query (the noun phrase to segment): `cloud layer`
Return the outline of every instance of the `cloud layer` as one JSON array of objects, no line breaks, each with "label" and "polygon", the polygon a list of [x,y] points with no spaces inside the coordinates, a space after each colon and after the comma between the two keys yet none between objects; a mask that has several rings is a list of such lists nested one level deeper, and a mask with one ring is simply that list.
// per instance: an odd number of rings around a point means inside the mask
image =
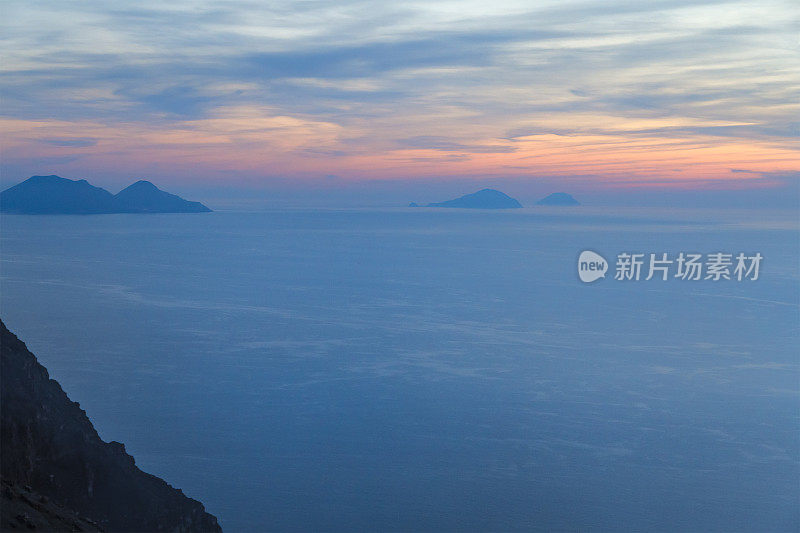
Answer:
[{"label": "cloud layer", "polygon": [[384,7],[370,1],[304,2],[139,2],[128,5],[93,1],[5,2],[3,9],[2,118],[5,178],[52,172],[73,176],[130,174],[210,181],[279,177],[300,180],[332,175],[351,180],[497,176],[524,179],[540,176],[590,177],[599,186],[668,184],[691,187],[693,183],[748,181],[763,187],[765,174],[798,172],[800,124],[800,7],[793,1],[740,2],[661,0],[650,2],[403,2]]}]

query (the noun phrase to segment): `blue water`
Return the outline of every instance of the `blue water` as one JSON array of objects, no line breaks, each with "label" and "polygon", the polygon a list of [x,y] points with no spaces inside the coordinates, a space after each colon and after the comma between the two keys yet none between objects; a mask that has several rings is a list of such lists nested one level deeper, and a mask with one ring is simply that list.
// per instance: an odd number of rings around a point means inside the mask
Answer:
[{"label": "blue water", "polygon": [[[227,531],[642,530],[796,531],[800,526],[800,278],[798,213],[671,211],[594,211],[583,209],[502,212],[410,209],[362,210],[279,210],[256,213],[219,212],[203,215],[6,216],[0,219],[1,315],[89,415],[103,439],[123,441],[142,469],[160,476],[206,505]],[[757,282],[618,282],[608,278],[586,286],[578,280],[574,261],[587,248],[613,259],[618,252],[761,252],[765,259]]]}]

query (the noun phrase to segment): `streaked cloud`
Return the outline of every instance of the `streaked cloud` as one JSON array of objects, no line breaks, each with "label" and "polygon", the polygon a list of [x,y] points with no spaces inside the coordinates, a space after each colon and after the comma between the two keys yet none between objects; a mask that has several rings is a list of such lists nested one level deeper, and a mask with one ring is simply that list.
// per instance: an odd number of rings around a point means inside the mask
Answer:
[{"label": "streaked cloud", "polygon": [[231,176],[308,178],[334,175],[347,179],[501,176],[534,179],[538,176],[591,176],[599,184],[705,183],[754,180],[768,172],[791,176],[797,169],[800,104],[800,7],[792,0],[753,2],[659,0],[652,2],[616,1],[401,2],[383,6],[368,1],[306,2],[142,2],[124,5],[91,1],[6,2],[3,7],[2,119],[5,174],[57,173],[90,177],[105,170],[136,175],[187,176],[203,182]]}]

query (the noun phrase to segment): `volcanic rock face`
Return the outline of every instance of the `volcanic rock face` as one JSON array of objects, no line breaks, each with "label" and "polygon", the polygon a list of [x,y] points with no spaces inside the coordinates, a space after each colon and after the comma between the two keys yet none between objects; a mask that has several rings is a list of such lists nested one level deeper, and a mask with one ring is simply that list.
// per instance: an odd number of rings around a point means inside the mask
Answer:
[{"label": "volcanic rock face", "polygon": [[28,487],[13,484],[3,480],[0,496],[0,531],[28,530],[49,532],[72,531],[94,532],[103,531],[97,523],[59,505],[54,503],[48,498],[34,492]]},{"label": "volcanic rock face", "polygon": [[[220,532],[220,528],[215,517],[207,513],[201,503],[188,497],[159,478],[140,471],[122,443],[102,441],[84,411],[64,393],[57,381],[50,379],[47,371],[19,339],[0,321],[0,474],[3,482],[2,506],[0,513],[3,531],[22,526],[28,528],[49,517],[51,528],[76,521],[84,531],[87,523],[107,531],[138,531]],[[24,512],[25,506],[32,506],[33,511]],[[63,530],[75,530],[70,525]]]}]

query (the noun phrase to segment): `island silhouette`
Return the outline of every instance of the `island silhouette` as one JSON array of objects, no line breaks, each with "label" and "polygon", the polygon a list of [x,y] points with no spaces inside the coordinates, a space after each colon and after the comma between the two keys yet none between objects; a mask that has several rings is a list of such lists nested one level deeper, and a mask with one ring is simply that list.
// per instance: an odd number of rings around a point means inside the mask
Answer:
[{"label": "island silhouette", "polygon": [[429,203],[426,207],[464,208],[477,209],[498,209],[521,208],[521,203],[515,199],[498,190],[486,188],[471,194],[464,195],[458,198],[442,202],[434,203]]},{"label": "island silhouette", "polygon": [[536,202],[536,205],[551,206],[574,206],[581,205],[572,195],[562,192],[556,192],[545,197]]},{"label": "island silhouette", "polygon": [[47,176],[34,176],[0,193],[0,211],[8,213],[25,214],[100,214],[123,213],[190,213],[209,212],[212,210],[201,203],[187,200],[159,189],[149,181],[140,180],[114,195],[102,188],[91,185],[86,179],[72,180],[53,175]]}]

